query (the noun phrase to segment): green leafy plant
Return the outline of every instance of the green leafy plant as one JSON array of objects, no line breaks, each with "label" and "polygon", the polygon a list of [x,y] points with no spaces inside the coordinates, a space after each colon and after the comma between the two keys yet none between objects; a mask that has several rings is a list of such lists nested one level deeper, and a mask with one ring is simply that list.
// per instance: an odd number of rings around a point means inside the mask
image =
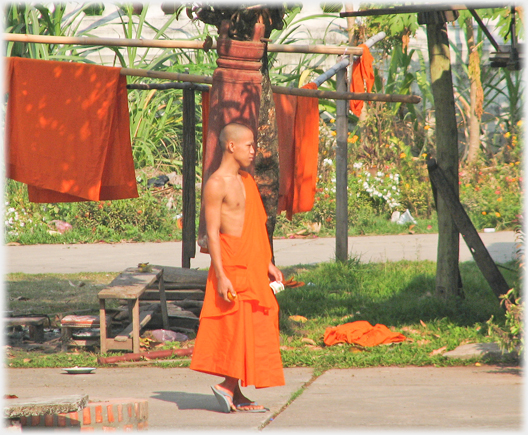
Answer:
[{"label": "green leafy plant", "polygon": [[[515,284],[506,294],[500,296],[501,304],[505,310],[505,317],[504,322],[497,322],[493,314],[487,322],[489,335],[493,336],[498,342],[502,352],[516,352],[520,354],[524,353],[524,301],[519,290],[521,286],[518,279]],[[525,256],[523,247],[525,238],[522,226],[519,225],[516,230],[518,243],[520,247],[517,252],[517,262],[520,270],[524,275],[525,261],[524,256]]]}]

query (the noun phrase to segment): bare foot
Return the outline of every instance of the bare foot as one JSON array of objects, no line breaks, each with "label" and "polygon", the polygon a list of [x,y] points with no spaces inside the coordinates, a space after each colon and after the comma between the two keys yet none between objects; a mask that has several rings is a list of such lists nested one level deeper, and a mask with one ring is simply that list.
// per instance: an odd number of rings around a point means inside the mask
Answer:
[{"label": "bare foot", "polygon": [[246,397],[241,391],[239,386],[237,385],[233,395],[233,402],[238,412],[239,411],[267,411],[267,408],[261,405],[257,405],[257,404]]}]

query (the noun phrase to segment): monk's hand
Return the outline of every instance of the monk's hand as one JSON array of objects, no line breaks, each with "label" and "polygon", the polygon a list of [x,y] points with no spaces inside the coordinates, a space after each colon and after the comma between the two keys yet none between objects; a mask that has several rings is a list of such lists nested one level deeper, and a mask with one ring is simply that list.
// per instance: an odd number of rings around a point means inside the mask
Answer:
[{"label": "monk's hand", "polygon": [[268,275],[271,281],[275,281],[282,282],[284,278],[282,273],[274,264],[270,262],[268,268]]},{"label": "monk's hand", "polygon": [[227,302],[232,302],[237,296],[232,284],[230,280],[226,277],[220,277],[218,281],[217,291],[221,298]]}]

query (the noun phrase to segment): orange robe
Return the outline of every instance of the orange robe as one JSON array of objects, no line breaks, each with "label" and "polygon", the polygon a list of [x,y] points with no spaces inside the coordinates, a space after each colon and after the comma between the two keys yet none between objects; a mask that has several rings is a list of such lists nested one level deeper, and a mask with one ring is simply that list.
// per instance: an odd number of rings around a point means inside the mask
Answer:
[{"label": "orange robe", "polygon": [[324,339],[324,343],[329,346],[339,343],[357,344],[366,347],[370,347],[388,343],[405,341],[406,337],[400,333],[394,332],[382,324],[377,324],[373,326],[367,321],[356,321],[333,327],[329,327],[325,330]]},{"label": "orange robe", "polygon": [[226,302],[217,294],[217,282],[212,264],[209,270],[204,301],[200,317],[200,323],[190,368],[194,370],[219,376],[228,376],[240,379],[242,386],[253,385],[257,388],[285,385],[280,351],[278,319],[278,303],[269,285],[268,268],[272,256],[265,225],[267,217],[255,181],[248,173],[241,171],[246,194],[244,225],[241,238],[220,233],[220,238],[223,268],[233,285],[238,297],[232,302]]},{"label": "orange robe", "polygon": [[6,116],[7,176],[28,185],[29,200],[33,202],[65,202],[111,200],[138,197],[131,145],[126,80],[118,68],[70,62],[42,60],[12,57],[7,59],[7,82],[9,95]]},{"label": "orange robe", "polygon": [[[363,55],[353,63],[352,78],[350,85],[350,91],[356,93],[361,93],[365,92],[370,92],[374,83],[374,73],[372,64],[373,58],[368,47],[364,43],[359,46],[363,48]],[[350,109],[355,115],[359,117],[361,113],[364,104],[364,100],[350,100]]]}]

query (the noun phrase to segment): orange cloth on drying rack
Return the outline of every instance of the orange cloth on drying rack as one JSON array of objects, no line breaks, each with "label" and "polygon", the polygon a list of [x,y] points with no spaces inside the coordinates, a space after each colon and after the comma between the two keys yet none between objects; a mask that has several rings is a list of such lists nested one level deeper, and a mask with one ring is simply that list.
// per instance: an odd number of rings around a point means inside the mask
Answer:
[{"label": "orange cloth on drying rack", "polygon": [[7,176],[28,185],[29,200],[33,202],[65,202],[109,200],[138,197],[131,146],[126,80],[125,76],[120,75],[120,69],[86,64],[11,57],[7,59],[8,101],[6,119]]},{"label": "orange cloth on drying rack", "polygon": [[[310,97],[301,97],[278,94],[274,94],[279,141],[280,178],[278,212],[285,211],[287,218],[291,220],[293,214],[311,210],[314,202],[316,188],[319,139],[319,113],[318,98]],[[317,89],[316,83],[308,83],[303,89]]]},{"label": "orange cloth on drying rack", "polygon": [[329,327],[325,330],[324,337],[324,343],[329,346],[339,343],[357,344],[366,347],[368,347],[395,342],[401,342],[406,340],[406,337],[400,333],[394,332],[382,324],[377,324],[373,326],[367,321],[357,321],[333,327]]},{"label": "orange cloth on drying rack", "polygon": [[[352,73],[352,78],[349,91],[357,93],[364,93],[366,88],[366,92],[370,92],[374,83],[374,74],[372,65],[373,59],[368,47],[364,44],[358,45],[363,48],[363,53],[358,59],[353,62]],[[364,102],[363,100],[350,100],[350,109],[356,116],[360,117]]]},{"label": "orange cloth on drying rack", "polygon": [[245,213],[242,236],[237,237],[220,233],[222,264],[226,275],[233,284],[237,297],[233,302],[226,302],[218,295],[216,278],[213,266],[209,268],[204,301],[200,316],[200,325],[196,339],[190,369],[219,376],[228,376],[240,379],[242,386],[253,385],[257,388],[284,385],[284,377],[280,352],[278,317],[278,303],[269,285],[268,268],[272,256],[265,225],[267,218],[258,189],[254,180],[247,172],[240,171],[246,194]]}]

